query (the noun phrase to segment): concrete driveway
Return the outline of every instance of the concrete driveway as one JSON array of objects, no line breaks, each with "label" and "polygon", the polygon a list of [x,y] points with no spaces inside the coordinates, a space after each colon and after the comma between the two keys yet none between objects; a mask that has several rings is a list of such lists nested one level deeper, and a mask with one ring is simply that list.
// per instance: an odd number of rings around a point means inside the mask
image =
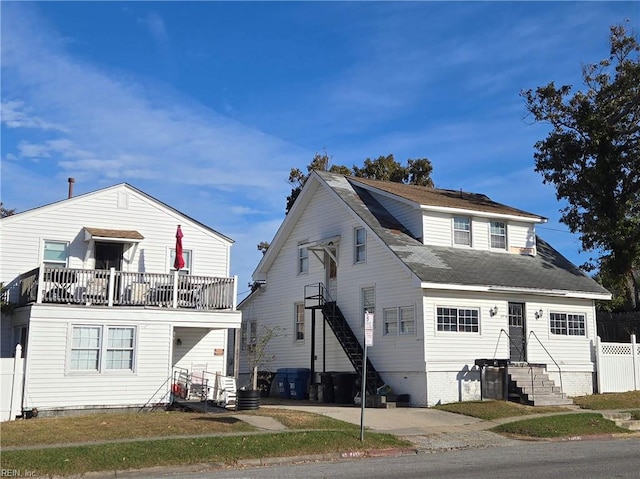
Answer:
[{"label": "concrete driveway", "polygon": [[[492,427],[496,424],[475,418],[428,408],[365,408],[364,423],[367,428],[374,431],[404,436],[446,433],[457,433],[482,430]],[[297,404],[293,401],[279,404],[268,405],[262,404],[261,408],[274,408],[291,409],[311,412],[354,424],[361,425],[361,411],[360,407],[348,405],[322,404],[307,402]]]}]

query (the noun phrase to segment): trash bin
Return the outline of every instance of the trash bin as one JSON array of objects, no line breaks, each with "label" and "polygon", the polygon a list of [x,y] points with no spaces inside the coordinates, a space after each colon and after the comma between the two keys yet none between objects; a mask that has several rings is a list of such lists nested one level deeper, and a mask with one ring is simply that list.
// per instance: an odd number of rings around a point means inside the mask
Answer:
[{"label": "trash bin", "polygon": [[306,368],[289,368],[287,374],[291,399],[295,399],[302,400],[307,398],[308,385],[310,374],[310,369]]},{"label": "trash bin", "polygon": [[333,372],[324,372],[320,374],[320,381],[322,388],[323,393],[322,402],[327,403],[335,403],[334,389],[333,385],[332,376]]},{"label": "trash bin", "polygon": [[358,373],[333,373],[332,378],[334,389],[334,402],[340,404],[353,404],[353,400],[356,393],[356,381],[358,377]]},{"label": "trash bin", "polygon": [[281,368],[276,371],[275,382],[277,386],[278,396],[283,399],[290,399],[290,389],[289,385],[288,374],[289,368]]}]

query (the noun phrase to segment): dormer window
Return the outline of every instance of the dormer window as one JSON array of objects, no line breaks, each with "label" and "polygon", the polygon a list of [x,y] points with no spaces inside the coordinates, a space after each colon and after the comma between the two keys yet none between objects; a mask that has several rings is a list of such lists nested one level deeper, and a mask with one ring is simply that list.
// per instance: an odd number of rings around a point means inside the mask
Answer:
[{"label": "dormer window", "polygon": [[454,245],[458,245],[471,246],[471,221],[469,217],[454,217],[453,235]]},{"label": "dormer window", "polygon": [[490,245],[492,249],[498,249],[505,250],[507,246],[506,235],[506,226],[505,222],[499,221],[492,221],[490,224]]}]

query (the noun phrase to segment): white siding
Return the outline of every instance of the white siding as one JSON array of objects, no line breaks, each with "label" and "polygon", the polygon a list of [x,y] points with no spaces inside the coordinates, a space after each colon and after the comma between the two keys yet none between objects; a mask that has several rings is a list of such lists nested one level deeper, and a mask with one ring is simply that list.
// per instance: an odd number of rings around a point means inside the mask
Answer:
[{"label": "white siding", "polygon": [[[307,310],[305,341],[295,341],[293,336],[294,304],[303,301],[305,285],[324,281],[323,266],[313,253],[309,255],[309,274],[296,275],[297,242],[304,239],[311,241],[339,235],[337,285],[337,303],[357,336],[363,341],[364,332],[362,326],[360,292],[363,286],[376,286],[376,324],[373,347],[369,348],[369,357],[376,368],[397,393],[404,393],[400,379],[396,384],[394,378],[403,377],[410,373],[420,373],[424,367],[422,327],[421,322],[421,290],[412,284],[412,276],[388,250],[368,230],[367,235],[367,261],[361,264],[354,264],[354,228],[363,225],[323,187],[316,191],[309,205],[284,244],[267,275],[266,290],[242,304],[243,322],[255,320],[260,324],[278,324],[286,330],[269,344],[269,350],[275,357],[268,366],[272,371],[284,367],[310,367],[311,329],[311,312]],[[316,315],[316,372],[321,372],[324,358],[327,371],[353,371],[351,364],[327,325],[326,357],[323,357],[322,332],[322,314],[318,311]],[[383,308],[415,305],[418,334],[410,336],[383,336],[382,323]],[[240,371],[246,373],[248,367],[243,359]]]},{"label": "white siding", "polygon": [[535,252],[535,227],[533,224],[520,222],[510,222],[508,225],[508,242],[509,248],[532,248]]},{"label": "white siding", "polygon": [[423,225],[424,231],[423,236],[424,238],[423,243],[427,245],[442,246],[452,246],[452,216],[448,214],[432,212],[423,212]]},{"label": "white siding", "polygon": [[417,238],[421,238],[423,234],[422,217],[422,213],[420,209],[401,201],[396,200],[385,195],[371,192],[377,201],[397,220],[410,232],[413,237]]},{"label": "white siding", "polygon": [[486,218],[476,217],[472,217],[472,244],[474,249],[485,250],[490,250],[489,229],[490,220]]},{"label": "white siding", "polygon": [[[595,341],[595,310],[591,300],[533,296],[484,295],[477,293],[427,291],[424,297],[425,354],[427,359],[428,381],[428,405],[454,401],[472,399],[475,391],[479,400],[479,388],[468,381],[479,381],[478,369],[473,365],[476,359],[509,359],[508,318],[508,302],[525,303],[525,333],[528,339],[527,348],[527,360],[532,363],[546,364],[550,377],[560,384],[557,363],[562,373],[562,383],[567,394],[589,394],[593,392],[591,378],[594,368],[592,352]],[[447,332],[437,331],[436,309],[440,307],[461,307],[480,308],[479,333]],[[555,335],[550,333],[549,315],[551,311],[572,313],[585,315],[586,336]],[[492,318],[488,310],[497,306],[499,312]],[[535,312],[541,310],[543,315],[536,319]]]},{"label": "white siding", "polygon": [[[173,336],[174,336],[173,365],[190,371],[194,370],[203,369],[213,374],[215,373],[226,374],[225,361],[226,356],[227,330],[211,330],[203,328],[175,328]],[[216,348],[225,352],[221,355],[215,354]],[[180,345],[177,344],[177,339],[180,339]]]},{"label": "white siding", "polygon": [[[184,236],[183,243],[184,250],[192,250],[192,275],[229,276],[229,242],[185,217],[165,208],[124,186],[120,186],[73,199],[58,205],[30,211],[2,223],[2,254],[0,258],[1,281],[6,285],[19,275],[38,267],[42,260],[43,240],[69,241],[69,268],[94,269],[93,257],[85,260],[89,243],[84,240],[84,227],[127,230],[136,230],[144,236],[137,248],[136,254],[129,263],[123,261],[123,271],[162,273],[170,272],[169,250],[175,247],[175,236],[177,225],[181,225]],[[124,194],[129,196],[128,209],[118,208],[118,196]]]},{"label": "white siding", "polygon": [[[126,308],[92,308],[37,305],[32,307],[25,386],[26,408],[36,407],[40,410],[71,408],[141,406],[149,402],[166,402],[172,363],[171,356],[190,370],[193,363],[206,363],[226,375],[225,356],[215,356],[214,350],[226,348],[226,329],[209,330],[202,328],[179,328],[185,332],[182,352],[172,350],[174,346],[173,336],[175,312],[168,310],[161,310]],[[69,371],[68,365],[70,332],[73,325],[132,326],[137,328],[136,362],[134,371],[114,371],[92,372]]]}]

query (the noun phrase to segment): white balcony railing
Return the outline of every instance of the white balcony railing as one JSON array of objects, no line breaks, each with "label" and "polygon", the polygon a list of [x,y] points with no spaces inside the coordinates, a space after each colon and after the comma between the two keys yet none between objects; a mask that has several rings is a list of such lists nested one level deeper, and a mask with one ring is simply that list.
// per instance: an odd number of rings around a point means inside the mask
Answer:
[{"label": "white balcony railing", "polygon": [[176,272],[167,274],[126,272],[111,270],[92,270],[65,268],[42,267],[31,271],[18,278],[18,306],[29,302],[110,306],[147,306],[209,310],[236,310],[237,278],[183,275]]}]

